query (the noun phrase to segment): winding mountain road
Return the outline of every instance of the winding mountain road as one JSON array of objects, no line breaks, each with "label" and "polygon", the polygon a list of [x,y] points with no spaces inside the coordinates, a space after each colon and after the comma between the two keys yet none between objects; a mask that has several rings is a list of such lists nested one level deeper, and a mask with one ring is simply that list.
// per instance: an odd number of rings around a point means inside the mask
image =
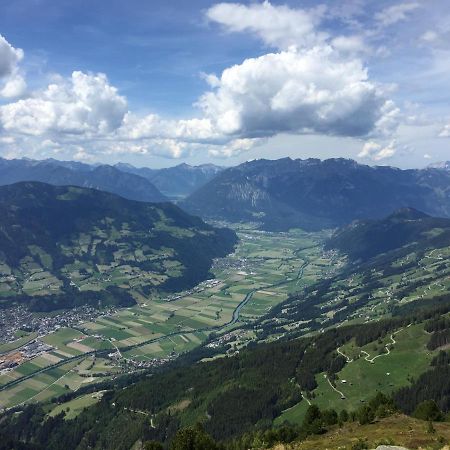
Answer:
[{"label": "winding mountain road", "polygon": [[341,397],[341,399],[346,399],[346,397],[343,392],[339,391],[332,383],[330,379],[328,378],[327,374],[324,374],[324,377],[328,382],[332,389],[338,393]]},{"label": "winding mountain road", "polygon": [[337,348],[337,353],[344,357],[345,358],[347,363],[349,363],[353,362],[353,359],[352,359],[348,356],[343,353],[340,349],[340,347]]}]

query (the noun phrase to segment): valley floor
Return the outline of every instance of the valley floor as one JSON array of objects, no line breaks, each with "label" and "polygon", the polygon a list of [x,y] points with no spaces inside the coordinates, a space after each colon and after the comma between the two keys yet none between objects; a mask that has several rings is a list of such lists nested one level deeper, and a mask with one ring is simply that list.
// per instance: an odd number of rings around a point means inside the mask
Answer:
[{"label": "valley floor", "polygon": [[[446,255],[450,254],[450,247],[425,252],[425,256],[408,255],[408,270],[399,276],[395,271],[402,272],[405,256],[393,261],[390,269],[360,273],[345,265],[346,260],[333,251],[324,251],[323,244],[329,233],[308,233],[298,230],[280,233],[266,233],[241,224],[236,230],[241,239],[234,253],[216,261],[212,270],[215,277],[190,290],[161,298],[147,298],[138,294],[139,305],[97,315],[92,319],[39,336],[37,350],[34,344],[37,335],[21,335],[16,342],[0,345],[0,360],[18,361],[19,365],[0,371],[0,409],[37,401],[46,402],[65,393],[77,392],[82,387],[162,365],[206,343],[213,351],[231,343],[228,353],[233,354],[255,340],[270,342],[282,338],[322,332],[346,324],[370,324],[389,316],[393,307],[447,292],[450,268]],[[430,362],[440,349],[431,351],[426,348],[430,337],[422,324],[407,324],[401,328],[393,330],[383,338],[360,347],[352,340],[334,350],[347,362],[332,381],[323,373],[316,374],[317,387],[310,392],[298,392],[303,400],[281,413],[275,420],[275,426],[284,422],[301,423],[309,405],[351,411],[357,409],[378,391],[388,394],[404,386],[430,368]],[[70,408],[72,418],[86,405],[96,403],[101,397],[101,393],[77,398],[62,406]],[[48,404],[49,413],[55,407]],[[300,290],[303,294],[290,296]]]},{"label": "valley floor", "polygon": [[139,305],[99,316],[91,321],[83,322],[69,328],[65,327],[39,337],[37,342],[49,346],[30,358],[20,358],[21,353],[29,340],[25,337],[18,340],[16,348],[12,343],[0,347],[0,360],[19,356],[20,365],[0,372],[0,408],[9,408],[31,401],[43,401],[67,392],[76,391],[86,384],[114,378],[122,373],[127,373],[162,364],[202,344],[213,331],[219,337],[209,345],[215,346],[230,340],[235,341],[235,349],[254,338],[253,332],[239,327],[266,315],[272,307],[287,299],[289,294],[335,272],[344,263],[332,252],[323,252],[322,245],[327,233],[306,233],[297,229],[287,233],[269,233],[241,227],[238,231],[240,242],[234,254],[216,261],[213,271],[216,279],[202,283],[194,289],[164,298],[146,298],[138,295]]}]

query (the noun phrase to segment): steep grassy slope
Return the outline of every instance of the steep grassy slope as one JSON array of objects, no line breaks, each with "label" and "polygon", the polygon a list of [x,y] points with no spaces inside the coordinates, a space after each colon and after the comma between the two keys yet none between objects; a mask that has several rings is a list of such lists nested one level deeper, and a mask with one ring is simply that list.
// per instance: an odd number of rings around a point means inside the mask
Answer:
[{"label": "steep grassy slope", "polygon": [[154,290],[170,290],[190,287],[209,276],[209,269],[213,259],[231,252],[236,241],[236,235],[229,230],[213,228],[198,218],[188,215],[170,203],[154,204],[132,201],[100,191],[75,187],[56,187],[40,183],[20,183],[0,188],[0,208],[2,212],[0,219],[0,295],[7,300],[21,295],[38,297],[61,294],[86,295],[91,291],[101,291],[112,286],[147,294]]},{"label": "steep grassy slope", "polygon": [[[273,450],[299,450],[344,449],[363,448],[374,449],[381,445],[395,445],[404,447],[412,450],[422,448],[443,449],[446,443],[450,442],[450,423],[437,423],[433,425],[435,432],[429,434],[427,422],[402,415],[394,415],[366,425],[360,425],[356,423],[348,423],[341,427],[336,427],[323,435],[312,436],[302,442],[295,442],[289,446],[277,445]],[[359,443],[360,447],[356,447]]]}]

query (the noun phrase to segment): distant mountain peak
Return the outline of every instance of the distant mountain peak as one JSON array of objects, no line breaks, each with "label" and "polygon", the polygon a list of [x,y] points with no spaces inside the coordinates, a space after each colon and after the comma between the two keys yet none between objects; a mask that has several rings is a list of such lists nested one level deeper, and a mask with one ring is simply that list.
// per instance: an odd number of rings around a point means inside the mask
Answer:
[{"label": "distant mountain peak", "polygon": [[[415,169],[403,170],[387,166],[367,166],[347,158],[331,158],[323,161],[315,158],[303,159],[282,158],[277,160],[257,159],[222,171],[207,184],[189,196],[182,204],[187,210],[202,216],[221,220],[258,222],[262,228],[270,230],[285,230],[291,228],[318,229],[340,227],[357,220],[378,219],[407,206],[434,216],[450,217],[450,197],[447,193],[450,185],[450,171],[438,171]],[[412,219],[420,217],[420,213],[411,211],[399,213]]]},{"label": "distant mountain peak", "polygon": [[144,167],[140,168],[121,163],[115,165],[122,171],[133,173],[143,177],[151,182],[163,193],[171,198],[179,199],[190,194],[212,179],[218,173],[224,168],[210,164],[206,164],[195,166],[183,162],[175,166],[159,169],[153,169]]},{"label": "distant mountain peak", "polygon": [[427,168],[436,169],[441,169],[450,170],[450,161],[442,161],[434,163],[428,165]]},{"label": "distant mountain peak", "polygon": [[6,185],[24,181],[30,181],[43,182],[58,186],[70,185],[93,188],[107,192],[113,193],[132,200],[152,202],[164,202],[168,200],[149,180],[142,176],[125,171],[110,165],[91,165],[73,161],[60,161],[52,159],[41,160],[17,159],[8,160],[0,158],[0,185]]},{"label": "distant mountain peak", "polygon": [[427,238],[431,244],[434,235],[426,236],[429,232],[435,229],[447,230],[445,236],[440,238],[442,242],[447,242],[450,234],[450,219],[432,217],[414,208],[406,207],[397,210],[383,219],[361,221],[355,222],[350,225],[337,230],[326,244],[326,248],[335,248],[346,254],[353,260],[366,260],[378,255],[409,246],[419,244],[426,248]]},{"label": "distant mountain peak", "polygon": [[389,219],[406,220],[418,220],[426,218],[429,218],[430,216],[414,208],[410,207],[404,207],[398,209],[391,214],[388,218]]}]

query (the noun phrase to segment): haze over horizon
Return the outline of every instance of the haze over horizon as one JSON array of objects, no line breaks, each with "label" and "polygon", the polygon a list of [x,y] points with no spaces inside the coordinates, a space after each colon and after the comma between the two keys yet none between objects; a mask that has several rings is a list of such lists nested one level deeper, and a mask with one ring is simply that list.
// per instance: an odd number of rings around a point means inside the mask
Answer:
[{"label": "haze over horizon", "polygon": [[55,159],[106,163],[127,162],[137,166],[166,167],[185,162],[191,164],[211,163],[226,166],[257,158],[351,158],[366,164],[418,167],[449,159],[450,114],[447,97],[450,25],[450,5],[442,0],[422,1],[377,1],[370,0],[324,1],[319,5],[311,0],[226,3],[203,0],[190,4],[177,0],[169,2],[136,0],[108,2],[108,8],[84,1],[17,0],[0,6],[0,157],[13,158]]}]

